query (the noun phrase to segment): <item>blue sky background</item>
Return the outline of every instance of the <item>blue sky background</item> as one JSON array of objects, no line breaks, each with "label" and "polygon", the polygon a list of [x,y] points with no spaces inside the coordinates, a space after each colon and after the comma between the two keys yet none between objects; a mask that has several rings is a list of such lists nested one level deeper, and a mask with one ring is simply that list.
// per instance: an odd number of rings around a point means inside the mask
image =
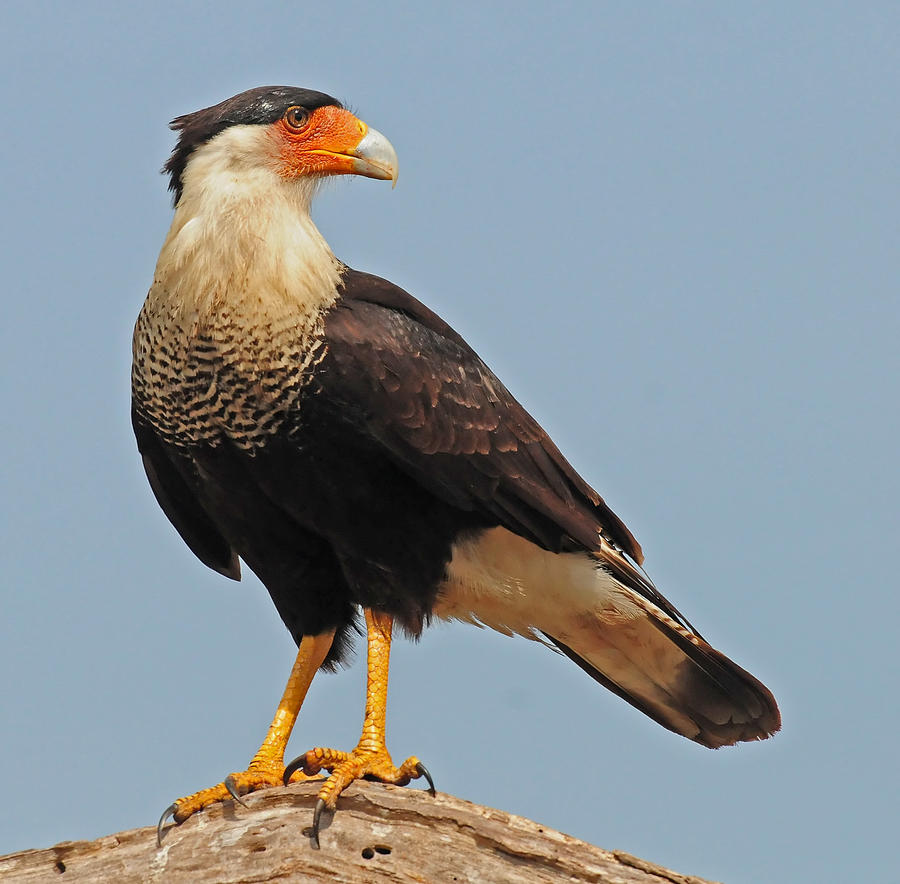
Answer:
[{"label": "blue sky background", "polygon": [[[2,248],[0,495],[2,502],[0,665],[1,853],[151,824],[170,801],[246,766],[268,724],[293,656],[291,640],[255,577],[233,584],[196,562],[157,508],[142,474],[128,423],[130,335],[172,213],[160,169],[174,141],[166,122],[253,85],[283,83],[322,89],[343,99],[393,141],[400,158],[400,185],[342,179],[321,195],[315,217],[338,255],[354,266],[387,276],[422,298],[462,332],[635,532],[655,581],[711,641],[765,681],[781,701],[785,730],[773,741],[712,752],[671,735],[541,647],[463,626],[436,626],[418,645],[396,644],[389,712],[389,745],[396,757],[419,754],[441,789],[691,873],[730,882],[887,881],[896,871],[898,684],[896,560],[898,480],[900,9],[895,3],[486,3],[434,5],[346,0],[342,3],[5,3],[0,7]],[[347,672],[316,679],[290,748],[354,745],[361,725],[364,674],[359,662]]]}]

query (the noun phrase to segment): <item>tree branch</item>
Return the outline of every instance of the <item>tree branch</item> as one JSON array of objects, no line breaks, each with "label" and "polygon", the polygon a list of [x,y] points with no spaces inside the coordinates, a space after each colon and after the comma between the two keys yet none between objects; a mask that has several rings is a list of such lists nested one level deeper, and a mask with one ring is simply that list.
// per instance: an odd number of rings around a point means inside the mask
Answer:
[{"label": "tree branch", "polygon": [[135,829],[91,841],[65,842],[44,850],[29,850],[0,857],[0,879],[13,882],[181,882],[231,884],[280,881],[337,882],[344,884],[374,884],[378,882],[502,882],[506,884],[533,884],[573,880],[598,884],[710,884],[698,878],[679,874],[624,853],[603,850],[517,816],[473,804],[441,793],[434,799],[423,791],[362,782],[353,784],[340,798],[339,811],[323,821],[320,850],[313,849],[308,835],[318,783],[304,783],[247,795],[247,809],[229,802],[206,809],[179,826],[166,828],[159,850],[154,827]]}]

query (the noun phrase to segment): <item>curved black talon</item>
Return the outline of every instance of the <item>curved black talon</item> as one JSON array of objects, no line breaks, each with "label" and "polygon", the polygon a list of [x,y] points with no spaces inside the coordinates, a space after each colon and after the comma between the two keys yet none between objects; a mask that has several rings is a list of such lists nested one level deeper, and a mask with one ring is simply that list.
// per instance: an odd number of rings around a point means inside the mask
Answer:
[{"label": "curved black talon", "polygon": [[428,791],[432,797],[436,797],[436,792],[433,780],[427,768],[421,762],[417,762],[416,769],[420,776],[424,777],[429,785]]},{"label": "curved black talon", "polygon": [[248,807],[246,803],[242,798],[237,789],[237,786],[231,774],[229,774],[224,780],[224,784],[227,790],[234,800],[244,807]]},{"label": "curved black talon", "polygon": [[283,776],[283,783],[285,786],[289,784],[290,779],[293,774],[304,767],[306,759],[306,753],[303,753],[288,764],[285,768]]},{"label": "curved black talon", "polygon": [[326,805],[324,799],[319,798],[315,805],[311,835],[314,847],[318,850],[320,846],[319,839],[319,832],[321,815]]},{"label": "curved black talon", "polygon": [[178,805],[174,803],[165,809],[165,810],[159,820],[157,827],[157,847],[161,848],[162,835],[163,827],[167,819],[171,814],[173,817]]}]

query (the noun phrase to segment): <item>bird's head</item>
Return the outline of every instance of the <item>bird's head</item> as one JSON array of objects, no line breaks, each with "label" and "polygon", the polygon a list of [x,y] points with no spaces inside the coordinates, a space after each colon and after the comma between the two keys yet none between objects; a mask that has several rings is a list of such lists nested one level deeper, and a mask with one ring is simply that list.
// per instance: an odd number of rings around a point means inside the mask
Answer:
[{"label": "bird's head", "polygon": [[[211,107],[176,118],[170,126],[180,132],[177,144],[164,168],[170,177],[169,186],[177,206],[195,169],[200,187],[210,174],[243,182],[255,180],[269,187],[273,183],[314,185],[322,176],[352,174],[396,182],[397,175],[397,155],[389,141],[346,109],[334,98],[323,93],[295,87],[271,86],[248,90]],[[314,187],[304,187],[310,194]]]}]

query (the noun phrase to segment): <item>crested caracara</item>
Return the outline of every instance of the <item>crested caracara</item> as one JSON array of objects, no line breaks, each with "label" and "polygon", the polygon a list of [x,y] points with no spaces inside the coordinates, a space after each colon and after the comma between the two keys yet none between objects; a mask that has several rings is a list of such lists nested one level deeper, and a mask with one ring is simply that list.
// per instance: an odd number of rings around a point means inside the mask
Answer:
[{"label": "crested caracara", "polygon": [[[133,336],[132,421],[147,477],[158,502],[187,545],[206,566],[237,580],[241,560],[260,577],[298,648],[296,662],[270,730],[248,768],[167,808],[178,823],[214,801],[327,770],[316,807],[314,838],[322,809],[333,808],[342,789],[359,776],[400,784],[429,773],[415,757],[395,766],[384,744],[385,708],[392,623],[417,636],[432,617],[472,622],[553,645],[599,682],[665,727],[710,748],[766,738],[780,728],[779,710],[770,691],[702,638],[639,569],[644,555],[630,531],[566,460],[551,440],[457,332],[411,295],[384,279],[350,268],[335,256],[310,218],[310,204],[324,176],[350,174],[395,181],[398,161],[390,142],[324,93],[294,87],[262,87],[175,120],[178,142],[166,166],[176,210]],[[367,626],[368,672],[365,718],[360,742],[350,753],[314,747],[285,768],[285,745],[313,675],[344,660],[360,608]]]}]

